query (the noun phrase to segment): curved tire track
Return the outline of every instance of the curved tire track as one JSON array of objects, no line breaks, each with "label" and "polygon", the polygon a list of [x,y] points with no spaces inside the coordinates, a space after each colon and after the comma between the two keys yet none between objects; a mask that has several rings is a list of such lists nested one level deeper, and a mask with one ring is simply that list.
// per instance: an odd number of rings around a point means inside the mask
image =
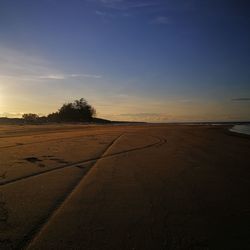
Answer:
[{"label": "curved tire track", "polygon": [[[28,235],[28,238],[23,239],[22,244],[19,245],[17,249],[33,249],[35,243],[37,238],[39,238],[39,237],[43,231],[49,224],[52,219],[60,212],[63,207],[71,198],[80,185],[81,181],[85,178],[86,174],[76,183],[76,184],[69,194],[67,194],[65,198],[50,214],[43,222],[39,225],[34,234],[34,230],[33,229],[32,234]],[[166,143],[166,139],[160,137],[150,136],[157,139],[157,142],[148,144],[144,146],[126,150],[120,151],[122,152],[112,153],[110,154],[108,153],[112,146],[126,133],[122,134],[114,140],[101,156],[96,160],[90,168],[90,171],[98,162],[98,161],[103,159],[112,157],[126,153],[145,149],[149,148],[154,147],[154,146],[159,147]]]},{"label": "curved tire track", "polygon": [[34,225],[34,226],[17,245],[14,249],[26,249],[33,241],[43,228],[48,222],[52,217],[61,207],[71,196],[77,188],[79,184],[85,176],[90,170],[91,168],[95,166],[99,159],[102,159],[102,156],[105,156],[106,152],[112,147],[114,143],[120,139],[123,135],[124,134],[121,134],[112,141],[106,148],[102,154],[97,160],[92,160],[94,161],[92,165],[88,169],[88,171],[84,173],[80,179],[73,185],[69,191],[64,194],[61,198],[40,221],[38,224]]},{"label": "curved tire track", "polygon": [[[0,146],[0,149],[6,149],[10,148],[19,147],[30,145],[42,143],[51,142],[61,141],[63,140],[76,139],[88,137],[88,135],[84,135],[82,136],[78,136],[68,137],[56,139],[50,139],[41,141],[31,142],[24,143],[18,144],[9,145],[5,146]],[[105,135],[103,134],[94,134],[94,136]]]},{"label": "curved tire track", "polygon": [[141,147],[137,147],[132,149],[124,150],[123,151],[111,154],[105,154],[112,145],[120,138],[125,134],[122,134],[119,136],[109,144],[105,151],[101,156],[92,158],[85,160],[76,162],[62,166],[56,167],[51,169],[28,175],[9,180],[2,181],[0,182],[0,186],[2,186],[15,183],[24,180],[34,177],[44,174],[56,171],[58,171],[65,168],[72,167],[80,167],[77,165],[81,164],[85,164],[95,162],[101,159],[108,158],[127,153],[135,151],[142,150],[156,146],[156,147],[160,147],[168,141],[164,138],[162,138],[154,136],[150,136],[158,140],[158,142],[152,143]]}]

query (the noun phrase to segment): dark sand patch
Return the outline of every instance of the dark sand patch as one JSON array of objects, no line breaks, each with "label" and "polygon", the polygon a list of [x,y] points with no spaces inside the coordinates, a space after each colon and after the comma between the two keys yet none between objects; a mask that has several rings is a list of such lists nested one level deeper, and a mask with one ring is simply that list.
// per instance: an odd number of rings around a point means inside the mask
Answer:
[{"label": "dark sand patch", "polygon": [[23,159],[29,162],[34,163],[35,163],[43,161],[36,157],[28,157]]}]

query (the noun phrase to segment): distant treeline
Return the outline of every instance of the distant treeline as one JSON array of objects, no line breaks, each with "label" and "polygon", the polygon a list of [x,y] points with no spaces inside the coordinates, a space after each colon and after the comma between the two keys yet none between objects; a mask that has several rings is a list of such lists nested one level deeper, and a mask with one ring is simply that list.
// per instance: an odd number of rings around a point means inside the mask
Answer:
[{"label": "distant treeline", "polygon": [[71,102],[63,104],[57,111],[47,115],[48,116],[40,116],[34,113],[29,113],[23,114],[22,118],[14,118],[0,117],[0,124],[11,124],[15,125],[34,124],[62,123],[99,123],[104,124],[108,123],[117,124],[142,124],[143,122],[118,121],[112,121],[96,117],[96,110],[83,98]]},{"label": "distant treeline", "polygon": [[46,116],[40,116],[36,114],[32,113],[29,113],[23,114],[22,118],[0,118],[0,121],[3,125],[3,123],[10,124],[8,123],[15,124],[37,124],[50,123],[81,122],[88,122],[103,123],[107,123],[111,122],[111,121],[94,117],[96,116],[96,110],[83,98],[80,99],[75,101],[71,103],[71,102],[63,104],[64,105],[60,108],[59,108],[57,112],[52,113]]}]

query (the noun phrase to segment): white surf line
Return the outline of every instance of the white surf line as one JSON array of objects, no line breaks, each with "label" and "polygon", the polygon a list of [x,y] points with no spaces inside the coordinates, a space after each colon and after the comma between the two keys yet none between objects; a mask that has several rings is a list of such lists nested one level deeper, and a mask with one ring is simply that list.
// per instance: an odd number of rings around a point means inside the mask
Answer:
[{"label": "white surf line", "polygon": [[28,233],[22,241],[18,244],[16,249],[27,249],[31,248],[32,250],[32,245],[34,242],[39,236],[48,223],[58,212],[63,206],[71,197],[72,195],[78,187],[82,180],[88,175],[91,170],[97,163],[108,151],[114,144],[117,141],[124,135],[124,133],[120,135],[110,143],[106,149],[98,159],[94,161],[93,165],[89,167],[89,170],[85,173],[83,175],[75,184],[73,187],[66,195],[61,201],[61,202],[51,209],[47,215],[39,224]]},{"label": "white surf line", "polygon": [[59,171],[65,168],[72,167],[79,167],[79,164],[84,164],[91,163],[98,160],[106,158],[114,157],[114,156],[130,152],[134,151],[141,150],[155,146],[159,146],[163,145],[166,141],[165,139],[164,142],[159,138],[157,137],[153,137],[159,140],[158,142],[146,145],[146,146],[139,147],[130,149],[115,153],[111,154],[108,154],[106,151],[106,154],[101,156],[90,159],[84,161],[74,162],[76,163],[67,164],[63,166],[56,167],[51,169],[35,173],[14,179],[9,180],[0,182],[0,186],[3,186],[13,184],[19,181],[25,180],[37,176],[55,171]]}]

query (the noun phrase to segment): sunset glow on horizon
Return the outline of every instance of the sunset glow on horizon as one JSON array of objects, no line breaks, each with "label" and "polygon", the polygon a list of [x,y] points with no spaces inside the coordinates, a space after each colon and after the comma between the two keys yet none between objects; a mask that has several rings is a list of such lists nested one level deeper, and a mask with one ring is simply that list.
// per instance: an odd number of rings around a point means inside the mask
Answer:
[{"label": "sunset glow on horizon", "polygon": [[15,1],[2,0],[0,4],[0,116],[9,117],[21,117],[23,113],[34,113],[46,115],[57,110],[63,103],[84,97],[97,111],[97,117],[115,120],[158,122],[185,121],[250,121],[250,72],[249,68],[250,44],[250,5],[246,2],[228,1],[224,0],[218,1],[179,0],[175,1],[151,0],[103,0],[65,1],[53,0],[35,1],[31,0]]}]

